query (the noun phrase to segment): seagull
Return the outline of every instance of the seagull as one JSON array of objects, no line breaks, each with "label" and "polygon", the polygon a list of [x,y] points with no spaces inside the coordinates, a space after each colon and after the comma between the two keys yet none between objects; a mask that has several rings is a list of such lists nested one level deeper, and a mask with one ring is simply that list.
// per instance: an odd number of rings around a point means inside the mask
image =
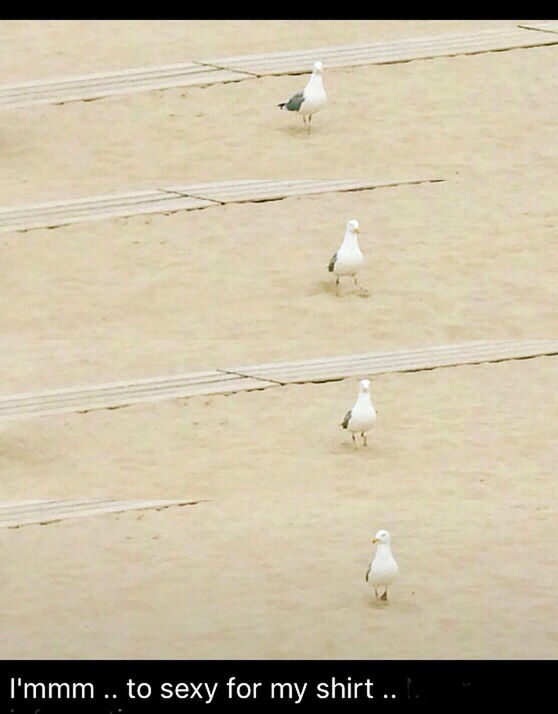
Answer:
[{"label": "seagull", "polygon": [[295,94],[286,102],[277,105],[279,108],[297,112],[303,117],[303,122],[306,126],[306,116],[308,116],[308,133],[310,133],[311,119],[313,114],[321,110],[325,105],[327,101],[327,96],[323,86],[323,64],[318,61],[313,64],[313,72],[304,90],[300,91]]},{"label": "seagull", "polygon": [[363,264],[364,258],[358,244],[359,224],[358,220],[352,219],[347,224],[343,241],[339,249],[332,257],[328,266],[328,270],[336,275],[336,286],[340,285],[340,277],[345,276],[352,276],[356,287],[358,283],[356,276]]},{"label": "seagull", "polygon": [[366,574],[366,580],[370,585],[374,587],[376,598],[378,598],[378,587],[384,587],[384,592],[380,599],[387,602],[387,588],[396,580],[399,575],[399,571],[398,566],[391,552],[391,537],[388,531],[384,530],[379,530],[371,543],[377,544],[376,553],[370,565]]},{"label": "seagull", "polygon": [[352,441],[356,444],[355,433],[360,432],[363,439],[363,445],[367,446],[366,432],[371,429],[376,420],[376,411],[371,401],[370,392],[370,381],[366,379],[360,381],[358,396],[354,406],[347,413],[341,425],[344,429],[349,429],[352,433]]}]

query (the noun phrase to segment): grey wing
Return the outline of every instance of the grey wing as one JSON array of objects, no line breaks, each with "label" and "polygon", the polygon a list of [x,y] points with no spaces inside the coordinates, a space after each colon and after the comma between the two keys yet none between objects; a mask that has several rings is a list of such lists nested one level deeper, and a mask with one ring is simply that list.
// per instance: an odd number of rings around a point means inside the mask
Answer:
[{"label": "grey wing", "polygon": [[300,108],[304,100],[304,91],[302,90],[293,95],[288,101],[285,105],[285,108],[290,111],[298,111]]},{"label": "grey wing", "polygon": [[329,264],[328,268],[329,272],[333,272],[335,264],[337,260],[337,253],[335,253],[332,257]]},{"label": "grey wing", "polygon": [[342,423],[342,427],[345,429],[347,428],[352,414],[352,410],[349,410],[346,414]]}]

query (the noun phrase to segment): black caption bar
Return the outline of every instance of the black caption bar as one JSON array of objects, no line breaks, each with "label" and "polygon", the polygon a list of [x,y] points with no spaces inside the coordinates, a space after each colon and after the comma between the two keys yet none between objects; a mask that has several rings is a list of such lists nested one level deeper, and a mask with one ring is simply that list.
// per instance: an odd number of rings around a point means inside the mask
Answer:
[{"label": "black caption bar", "polygon": [[5,661],[0,662],[0,694],[1,712],[8,714],[61,714],[65,712],[94,712],[98,714],[131,714],[135,712],[184,712],[194,707],[216,711],[234,706],[240,710],[271,709],[283,711],[290,709],[342,710],[369,711],[377,707],[394,710],[397,705],[435,702],[481,704],[526,701],[532,704],[551,701],[557,669],[556,661],[368,661],[216,660],[198,661],[162,660],[140,661]]}]

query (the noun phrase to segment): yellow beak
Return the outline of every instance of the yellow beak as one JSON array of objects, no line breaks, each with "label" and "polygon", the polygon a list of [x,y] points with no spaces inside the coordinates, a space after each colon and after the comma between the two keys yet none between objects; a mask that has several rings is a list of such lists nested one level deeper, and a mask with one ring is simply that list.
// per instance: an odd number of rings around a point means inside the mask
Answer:
[{"label": "yellow beak", "polygon": [[375,544],[379,542],[379,539],[375,538],[371,541],[374,545]]}]

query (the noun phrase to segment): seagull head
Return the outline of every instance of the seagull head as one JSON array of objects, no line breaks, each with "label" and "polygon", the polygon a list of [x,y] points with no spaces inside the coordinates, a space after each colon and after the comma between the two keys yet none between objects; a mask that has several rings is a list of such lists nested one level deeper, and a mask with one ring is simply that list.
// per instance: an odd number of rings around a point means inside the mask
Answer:
[{"label": "seagull head", "polygon": [[351,233],[354,233],[358,234],[360,233],[359,226],[359,221],[355,219],[351,219],[347,224],[347,231]]},{"label": "seagull head", "polygon": [[360,381],[360,391],[363,392],[370,392],[370,381],[366,379],[364,379]]},{"label": "seagull head", "polygon": [[389,544],[391,541],[391,536],[387,530],[379,530],[376,534],[374,539],[372,541],[373,544],[378,544],[380,543],[385,544]]},{"label": "seagull head", "polygon": [[323,73],[323,65],[321,61],[316,61],[313,66],[313,69],[314,73],[321,74]]}]

